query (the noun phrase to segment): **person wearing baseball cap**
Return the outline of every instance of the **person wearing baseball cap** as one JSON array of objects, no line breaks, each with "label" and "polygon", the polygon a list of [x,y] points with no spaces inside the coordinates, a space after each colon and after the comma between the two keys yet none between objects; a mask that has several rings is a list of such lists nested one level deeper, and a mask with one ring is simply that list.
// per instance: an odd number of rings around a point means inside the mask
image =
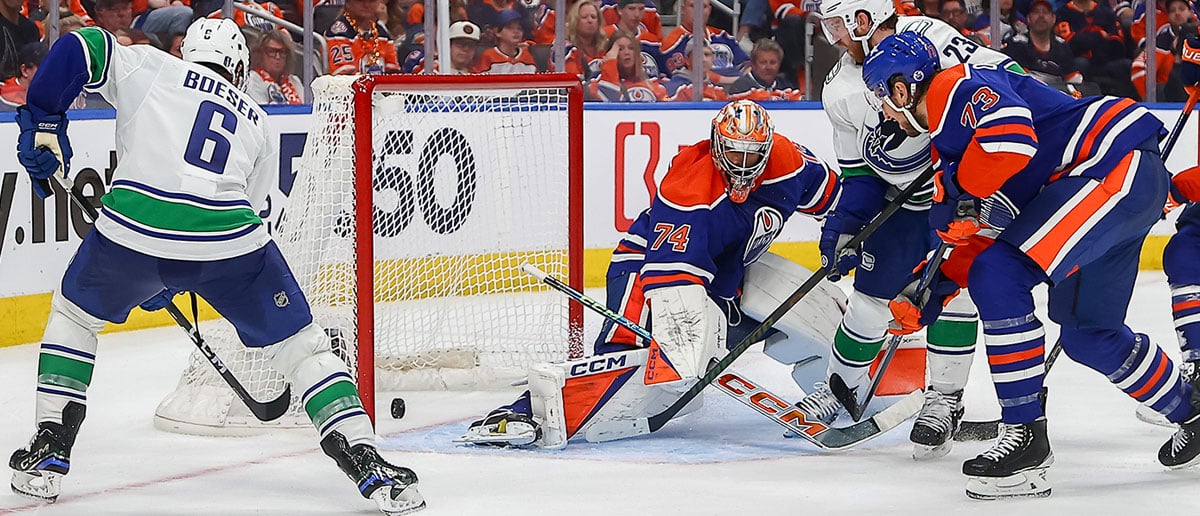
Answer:
[{"label": "person wearing baseball cap", "polygon": [[1082,76],[1077,70],[1074,63],[1074,55],[1066,42],[1055,34],[1057,19],[1053,6],[1048,0],[1033,0],[1026,15],[1027,32],[1014,34],[1002,50],[1023,68],[1033,73],[1048,84],[1066,90],[1065,83],[1079,84],[1082,80]]},{"label": "person wearing baseball cap", "polygon": [[19,70],[17,75],[4,81],[0,86],[0,100],[4,103],[3,110],[13,110],[17,107],[26,103],[26,93],[28,85],[48,52],[48,46],[40,41],[23,44],[18,51],[18,60]]}]

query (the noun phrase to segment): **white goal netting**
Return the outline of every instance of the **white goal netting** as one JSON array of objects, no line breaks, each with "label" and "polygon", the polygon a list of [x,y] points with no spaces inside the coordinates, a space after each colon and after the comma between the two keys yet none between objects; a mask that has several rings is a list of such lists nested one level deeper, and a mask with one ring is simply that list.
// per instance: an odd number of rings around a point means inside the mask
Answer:
[{"label": "white goal netting", "polygon": [[[371,97],[371,181],[355,183],[356,126],[366,121],[354,117],[354,77],[323,77],[314,82],[313,120],[296,182],[274,235],[336,353],[356,372],[368,352],[375,358],[375,390],[484,389],[521,379],[530,364],[580,355],[578,325],[564,296],[541,286],[518,269],[526,261],[562,279],[569,278],[571,260],[578,260],[579,220],[572,220],[572,181],[580,180],[569,159],[571,116],[582,116],[568,107],[568,89],[530,85],[479,87],[454,83],[437,89],[389,82],[377,83]],[[276,423],[258,422],[199,353],[193,355],[178,387],[156,410],[156,426],[169,430],[208,434],[250,433],[273,427],[303,427],[309,424],[293,400],[293,411]],[[269,368],[261,350],[244,350],[228,322],[204,323],[205,339],[258,400],[274,399],[285,386],[282,376]],[[354,201],[372,197],[371,235],[359,235]],[[370,312],[359,305],[359,299],[373,299],[373,332],[366,331]],[[361,271],[357,263],[369,264],[373,275]],[[369,259],[357,261],[371,247]],[[375,393],[362,392],[367,403]]]}]

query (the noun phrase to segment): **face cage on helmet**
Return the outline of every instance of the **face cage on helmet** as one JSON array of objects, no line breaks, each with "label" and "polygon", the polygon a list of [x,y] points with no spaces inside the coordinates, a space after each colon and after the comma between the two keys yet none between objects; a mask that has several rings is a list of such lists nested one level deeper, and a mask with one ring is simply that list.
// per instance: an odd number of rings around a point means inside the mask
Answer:
[{"label": "face cage on helmet", "polygon": [[[765,142],[743,142],[717,135],[714,142],[717,147],[717,166],[724,172],[729,187],[728,193],[732,201],[740,203],[744,201],[760,175],[764,172],[767,160],[774,140],[769,139]],[[743,166],[735,163],[727,157],[730,151],[757,155],[761,157],[753,166]]]}]

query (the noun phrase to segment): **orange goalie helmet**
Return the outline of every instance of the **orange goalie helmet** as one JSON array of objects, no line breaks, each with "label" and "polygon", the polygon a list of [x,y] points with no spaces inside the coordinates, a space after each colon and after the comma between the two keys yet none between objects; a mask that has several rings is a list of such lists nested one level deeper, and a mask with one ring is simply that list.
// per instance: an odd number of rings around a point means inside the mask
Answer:
[{"label": "orange goalie helmet", "polygon": [[763,173],[773,144],[773,125],[766,110],[758,104],[749,100],[738,100],[725,105],[713,120],[710,147],[710,151],[715,164],[725,175],[728,195],[733,202],[740,203],[745,201],[759,176]]}]

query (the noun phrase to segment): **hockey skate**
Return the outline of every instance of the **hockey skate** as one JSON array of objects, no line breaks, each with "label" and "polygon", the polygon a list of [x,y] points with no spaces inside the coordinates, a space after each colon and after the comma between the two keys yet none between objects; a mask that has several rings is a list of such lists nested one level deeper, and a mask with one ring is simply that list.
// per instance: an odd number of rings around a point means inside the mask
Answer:
[{"label": "hockey skate", "polygon": [[469,427],[466,433],[455,442],[504,447],[518,447],[531,445],[539,439],[542,433],[540,424],[535,421],[532,416],[507,409],[499,409],[492,412],[482,419],[474,421]]},{"label": "hockey skate", "polygon": [[1177,430],[1170,440],[1161,447],[1158,454],[1159,462],[1170,469],[1180,469],[1189,467],[1200,463],[1200,378],[1192,378],[1191,384],[1193,388],[1190,400],[1192,409],[1188,416],[1179,424]]},{"label": "hockey skate", "polygon": [[[830,426],[838,417],[844,408],[826,383],[819,382],[814,385],[814,389],[802,399],[794,404],[805,415],[807,419],[819,421]],[[785,431],[784,438],[795,438],[800,436],[790,431]]]},{"label": "hockey skate", "polygon": [[[1135,414],[1138,419],[1144,422],[1155,425],[1170,428],[1177,428],[1177,424],[1170,421],[1165,416],[1145,405],[1138,405]],[[1194,362],[1180,362],[1180,370],[1183,381],[1194,384],[1200,374],[1200,367]]]},{"label": "hockey skate", "polygon": [[969,498],[987,500],[1018,497],[1045,497],[1051,495],[1051,487],[1047,479],[1047,471],[1053,460],[1046,428],[1046,420],[1043,418],[1028,424],[1005,424],[998,439],[991,449],[963,463],[963,472],[968,478],[966,493]]},{"label": "hockey skate", "polygon": [[61,478],[70,471],[70,454],[85,413],[85,405],[69,401],[63,411],[63,424],[48,422],[39,423],[38,428],[28,447],[16,450],[10,458],[10,466],[13,470],[11,485],[13,492],[34,499],[51,502],[56,501],[60,493]]},{"label": "hockey skate", "polygon": [[914,445],[913,456],[914,460],[928,460],[942,457],[950,451],[953,443],[951,437],[955,435],[964,412],[962,404],[962,390],[947,394],[940,393],[929,386],[924,392],[924,403],[910,434],[910,439]]},{"label": "hockey skate", "polygon": [[426,504],[417,488],[418,478],[412,470],[390,464],[381,457],[375,447],[365,444],[361,444],[350,447],[344,436],[337,432],[332,432],[321,441],[321,446],[326,455],[334,459],[338,466],[357,486],[363,497],[373,500],[384,515],[393,516],[414,512],[425,508]]}]

